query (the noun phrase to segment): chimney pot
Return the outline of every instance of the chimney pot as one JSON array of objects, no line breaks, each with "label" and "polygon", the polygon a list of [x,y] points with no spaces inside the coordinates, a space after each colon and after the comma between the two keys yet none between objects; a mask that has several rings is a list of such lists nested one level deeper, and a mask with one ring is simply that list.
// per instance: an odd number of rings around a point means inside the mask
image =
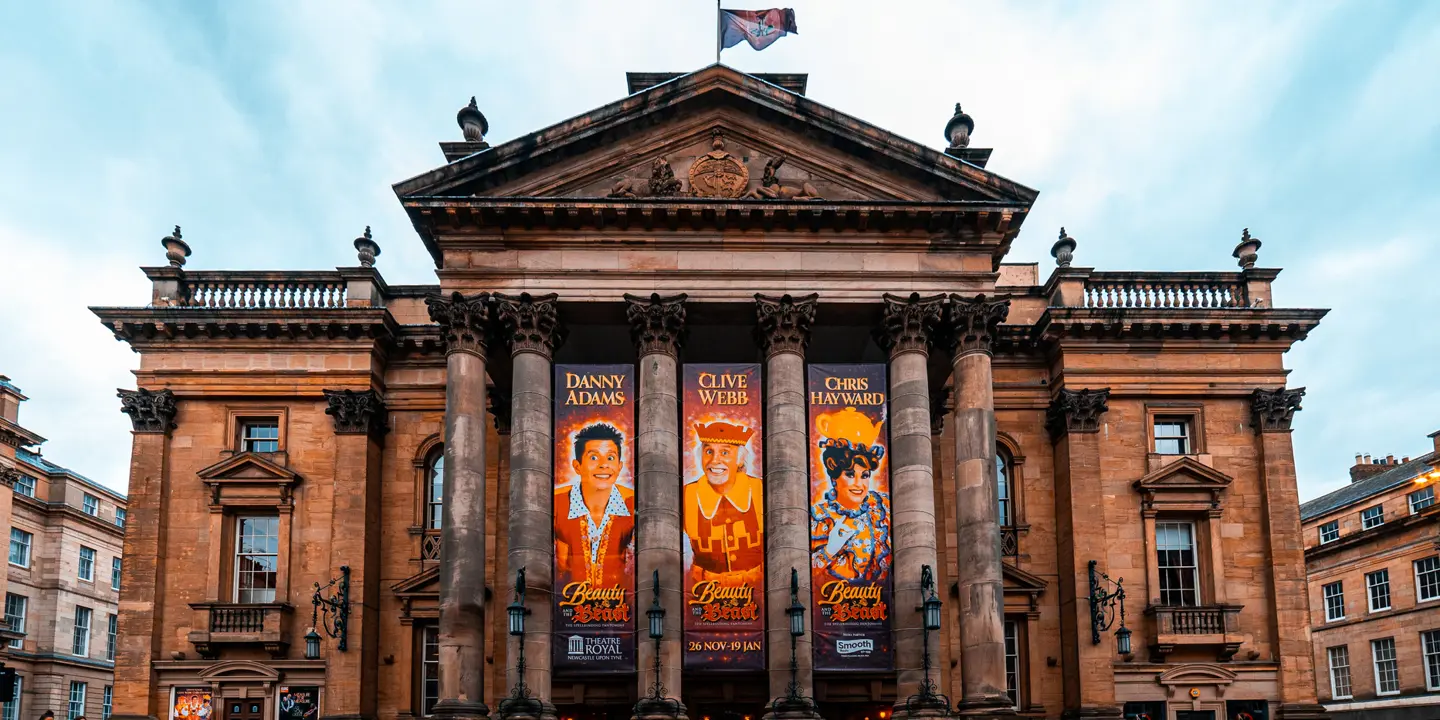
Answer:
[{"label": "chimney pot", "polygon": [[1411,458],[1408,456],[1406,456],[1401,459],[1402,464],[1410,462]]},{"label": "chimney pot", "polygon": [[1364,458],[1364,464],[1372,464],[1372,460],[1371,455],[1365,453]]},{"label": "chimney pot", "polygon": [[1395,461],[1395,457],[1392,453],[1386,457],[1387,464],[1392,465],[1396,464]]}]

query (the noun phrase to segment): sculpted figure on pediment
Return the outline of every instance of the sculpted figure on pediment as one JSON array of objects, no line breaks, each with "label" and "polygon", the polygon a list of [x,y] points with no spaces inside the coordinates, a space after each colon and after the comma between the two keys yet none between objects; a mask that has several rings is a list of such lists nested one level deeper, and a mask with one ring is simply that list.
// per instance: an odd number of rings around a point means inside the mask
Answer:
[{"label": "sculpted figure on pediment", "polygon": [[664,157],[657,157],[652,163],[652,171],[649,179],[635,178],[622,178],[612,188],[607,197],[642,197],[646,196],[669,197],[681,194],[682,184],[675,175],[669,162]]},{"label": "sculpted figure on pediment", "polygon": [[783,185],[778,177],[778,169],[786,160],[785,156],[777,155],[766,163],[759,186],[745,195],[746,198],[755,199],[808,200],[817,200],[822,199],[814,186],[807,182],[802,182],[800,187]]}]

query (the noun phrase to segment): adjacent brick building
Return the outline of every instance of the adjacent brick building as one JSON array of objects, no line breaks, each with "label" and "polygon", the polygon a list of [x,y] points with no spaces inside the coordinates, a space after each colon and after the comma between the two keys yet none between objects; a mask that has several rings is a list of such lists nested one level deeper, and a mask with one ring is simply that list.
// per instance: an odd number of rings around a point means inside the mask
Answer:
[{"label": "adjacent brick building", "polygon": [[[957,107],[942,151],[921,146],[805,98],[805,75],[749,75],[718,65],[688,74],[631,74],[628,98],[493,148],[475,103],[459,112],[465,140],[441,143],[447,164],[394,186],[437,270],[434,285],[389,285],[374,266],[379,246],[368,232],[356,241],[359,264],[316,273],[190,270],[180,229],[164,240],[169,266],[145,268],[152,294],[145,305],[94,309],[107,328],[141,355],[137,389],[120,393],[135,428],[115,713],[129,720],[166,716],[177,691],[209,692],[224,720],[270,717],[286,688],[317,687],[321,716],[374,719],[537,715],[594,719],[686,713],[697,718],[815,717],[815,706],[790,696],[789,567],[809,565],[805,364],[888,363],[895,590],[892,621],[895,670],[863,673],[815,671],[809,632],[797,640],[796,690],[832,720],[903,716],[1150,718],[1318,717],[1290,427],[1304,390],[1285,387],[1284,352],[1317,326],[1325,311],[1286,308],[1270,289],[1279,271],[1255,266],[1259,241],[1243,234],[1235,272],[1112,272],[1072,266],[1076,242],[1062,231],[1053,270],[1003,262],[1038,193],[985,169],[991,151],[968,147],[974,121]],[[550,627],[553,499],[552,363],[616,363],[639,371],[634,508],[640,600],[648,605],[652,570],[662,577],[663,639],[651,645],[640,605],[637,671],[581,675],[553,669]],[[698,674],[681,670],[677,377],[686,363],[764,363],[767,671]],[[325,634],[318,659],[306,658],[313,585],[337,578],[349,568],[348,647]],[[514,698],[518,642],[504,633],[512,578],[527,568],[526,691]],[[944,618],[937,636],[920,630],[922,566],[934,567]],[[1092,590],[1116,591],[1105,577],[1124,580],[1126,602],[1091,606]],[[940,694],[926,692],[925,644]],[[1119,653],[1123,626],[1134,646]]]},{"label": "adjacent brick building", "polygon": [[52,710],[61,719],[80,715],[107,720],[111,714],[122,566],[121,556],[126,520],[126,496],[42,457],[37,448],[44,439],[18,426],[18,408],[25,397],[7,378],[0,376],[0,455],[0,474],[8,488],[0,488],[0,504],[11,506],[8,520],[1,529],[9,539],[8,570],[4,577],[5,621],[1,651],[5,664],[17,671],[17,699],[0,707],[2,720],[22,720]]},{"label": "adjacent brick building", "polygon": [[1350,472],[1352,484],[1302,505],[1312,618],[1318,696],[1335,717],[1350,720],[1419,720],[1440,717],[1440,506],[1435,503],[1440,484],[1440,431],[1432,435],[1435,450],[1413,459],[1358,457]]}]

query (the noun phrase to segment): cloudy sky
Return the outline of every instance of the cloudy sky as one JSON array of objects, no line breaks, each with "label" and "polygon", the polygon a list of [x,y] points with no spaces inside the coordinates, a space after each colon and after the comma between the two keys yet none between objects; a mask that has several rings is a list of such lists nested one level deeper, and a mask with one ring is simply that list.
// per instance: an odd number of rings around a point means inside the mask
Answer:
[{"label": "cloudy sky", "polygon": [[[1042,192],[1010,259],[1050,263],[1048,248],[1062,223],[1080,241],[1076,263],[1104,269],[1234,270],[1230,254],[1243,226],[1262,239],[1261,266],[1284,267],[1275,291],[1279,304],[1334,308],[1317,332],[1288,355],[1292,384],[1309,388],[1295,431],[1302,498],[1344,485],[1354,453],[1421,455],[1439,426],[1440,238],[1440,3],[1382,2],[870,2],[794,0],[800,33],[758,54],[743,46],[725,51],[724,62],[742,70],[810,72],[810,97],[907,137],[943,148],[942,129],[957,99],[976,118],[975,146],[995,148],[990,169]],[[302,269],[354,264],[350,241],[369,223],[385,251],[379,264],[389,282],[432,282],[431,266],[389,186],[443,162],[436,141],[459,139],[453,113],[474,94],[491,124],[491,142],[504,141],[619,98],[626,70],[693,70],[714,61],[714,5],[704,0],[633,2],[336,2],[97,2],[7,3],[0,18],[0,370],[28,393],[22,423],[49,438],[45,456],[115,488],[125,488],[130,436],[114,388],[133,387],[138,358],[97,323],[87,305],[143,305],[150,289],[138,266],[164,264],[159,238],[178,222],[194,251],[191,269]]]}]

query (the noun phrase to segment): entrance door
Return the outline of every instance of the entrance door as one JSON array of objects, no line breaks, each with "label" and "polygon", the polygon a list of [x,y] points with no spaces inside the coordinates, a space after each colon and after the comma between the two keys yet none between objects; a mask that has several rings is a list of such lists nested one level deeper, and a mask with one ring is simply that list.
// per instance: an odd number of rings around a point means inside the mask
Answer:
[{"label": "entrance door", "polygon": [[266,720],[266,714],[264,710],[266,703],[263,699],[250,699],[228,698],[224,700],[225,716],[224,720]]},{"label": "entrance door", "polygon": [[1205,711],[1195,711],[1176,711],[1176,720],[1216,720],[1215,712],[1213,710]]}]

